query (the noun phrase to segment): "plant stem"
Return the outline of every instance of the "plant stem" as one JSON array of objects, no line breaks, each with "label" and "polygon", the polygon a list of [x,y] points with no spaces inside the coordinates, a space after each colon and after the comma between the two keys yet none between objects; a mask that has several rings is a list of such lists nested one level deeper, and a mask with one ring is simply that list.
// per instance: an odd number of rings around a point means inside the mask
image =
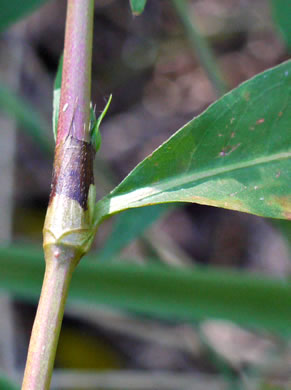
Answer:
[{"label": "plant stem", "polygon": [[57,145],[70,133],[73,120],[73,125],[74,137],[89,142],[90,99],[91,91],[91,70],[93,18],[94,0],[68,0],[65,41],[61,92],[60,103],[60,111],[58,125]]},{"label": "plant stem", "polygon": [[[50,381],[54,363],[56,349],[60,331],[69,285],[73,271],[76,265],[76,261],[67,258],[69,253],[62,252],[62,258],[56,256],[46,259],[46,268],[41,295],[31,337],[27,361],[22,388],[24,390],[40,390],[49,389]],[[60,253],[56,250],[56,254]]]},{"label": "plant stem", "polygon": [[52,189],[44,227],[44,245],[46,268],[42,291],[32,332],[22,390],[48,390],[50,385],[56,351],[64,310],[65,303],[72,274],[80,259],[89,248],[94,235],[90,222],[88,207],[89,188],[94,187],[93,166],[94,153],[90,141],[90,102],[92,45],[94,0],[68,0],[62,82],[57,140],[56,145]]},{"label": "plant stem", "polygon": [[195,25],[189,16],[189,11],[185,0],[172,0],[173,5],[175,8],[179,16],[186,31],[188,38],[194,49],[200,61],[202,66],[206,72],[210,81],[215,89],[218,96],[220,96],[227,92],[228,89],[223,79],[217,66],[217,63],[207,42],[201,35],[196,28]]}]

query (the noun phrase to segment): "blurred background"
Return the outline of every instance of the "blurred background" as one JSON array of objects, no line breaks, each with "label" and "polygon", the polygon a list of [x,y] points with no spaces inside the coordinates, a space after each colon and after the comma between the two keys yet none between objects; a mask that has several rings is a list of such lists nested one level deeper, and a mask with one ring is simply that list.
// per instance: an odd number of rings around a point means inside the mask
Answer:
[{"label": "blurred background", "polygon": [[[136,18],[132,16],[128,0],[100,0],[95,2],[95,18],[93,60],[92,100],[97,113],[102,111],[111,93],[113,100],[101,127],[102,145],[96,159],[95,172],[98,199],[108,193],[145,157],[189,120],[200,113],[219,96],[260,72],[288,59],[288,42],[278,27],[278,7],[265,0],[181,0],[188,8],[182,11],[178,0],[148,0],[144,13]],[[283,389],[291,388],[291,341],[269,332],[243,328],[233,322],[206,318],[195,325],[134,314],[98,305],[68,304],[56,359],[58,371],[53,383],[54,389],[221,389],[236,388]],[[66,0],[47,1],[41,8],[0,33],[0,238],[3,247],[41,247],[42,229],[50,188],[54,145],[51,125],[54,78],[63,47]],[[173,267],[208,266],[243,270],[286,280],[290,275],[290,223],[282,223],[228,210],[191,204],[183,206],[145,211],[150,219],[146,230],[133,227],[133,236],[123,237],[129,222],[135,220],[134,212],[126,218],[115,217],[103,224],[98,233],[92,251],[98,261],[124,260],[144,264],[149,257]],[[0,297],[0,371],[17,381],[22,376],[30,332],[36,308],[36,300],[11,294],[3,288]],[[207,45],[218,73],[216,82],[209,78],[199,44]],[[291,8],[287,5],[285,12],[291,17]]]}]

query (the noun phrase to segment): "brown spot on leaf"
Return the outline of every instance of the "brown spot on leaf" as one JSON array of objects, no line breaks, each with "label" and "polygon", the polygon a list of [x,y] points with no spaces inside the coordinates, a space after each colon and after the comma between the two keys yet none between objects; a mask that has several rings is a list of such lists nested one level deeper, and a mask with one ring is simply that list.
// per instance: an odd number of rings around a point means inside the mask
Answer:
[{"label": "brown spot on leaf", "polygon": [[284,114],[283,113],[281,110],[278,114],[279,118],[280,117]]},{"label": "brown spot on leaf", "polygon": [[238,148],[241,144],[242,143],[239,143],[235,145],[228,145],[222,149],[220,153],[219,152],[219,156],[225,156],[229,155]]},{"label": "brown spot on leaf", "polygon": [[243,98],[247,101],[249,101],[250,97],[250,92],[247,91],[243,94]]},{"label": "brown spot on leaf", "polygon": [[285,196],[279,196],[273,197],[273,201],[272,203],[278,204],[282,209],[282,213],[285,219],[291,220],[291,195],[287,195]]},{"label": "brown spot on leaf", "polygon": [[51,194],[50,195],[50,203],[55,194],[64,195],[78,202],[85,211],[87,208],[88,193],[90,184],[94,184],[93,168],[94,150],[90,143],[76,139],[72,136],[67,136],[65,141],[58,144],[56,148]]},{"label": "brown spot on leaf", "polygon": [[263,118],[259,119],[256,121],[257,126],[258,125],[261,124],[265,122],[265,119]]}]

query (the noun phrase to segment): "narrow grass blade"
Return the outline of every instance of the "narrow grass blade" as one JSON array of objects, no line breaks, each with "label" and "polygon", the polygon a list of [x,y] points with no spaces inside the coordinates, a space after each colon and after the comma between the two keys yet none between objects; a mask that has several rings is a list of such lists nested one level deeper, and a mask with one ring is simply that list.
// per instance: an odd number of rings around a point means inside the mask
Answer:
[{"label": "narrow grass blade", "polygon": [[114,226],[114,229],[107,240],[104,246],[98,254],[98,261],[103,261],[111,259],[119,254],[121,250],[125,248],[131,242],[137,238],[169,209],[169,205],[158,205],[150,207],[128,210],[124,212],[119,216],[117,221]]},{"label": "narrow grass blade", "polygon": [[[208,318],[218,318],[230,320],[245,325],[277,332],[284,335],[291,335],[290,319],[291,315],[291,282],[266,278],[259,275],[249,275],[243,272],[233,272],[225,270],[203,269],[180,269],[150,264],[144,266],[125,263],[94,263],[94,257],[88,256],[79,265],[74,275],[69,296],[69,300],[97,304],[104,304],[142,314],[164,318],[191,322]],[[0,251],[0,287],[23,299],[36,299],[39,294],[44,267],[41,250],[23,247],[7,248],[2,247]]]},{"label": "narrow grass blade", "polygon": [[[2,84],[0,84],[0,110],[4,112],[17,120],[18,123],[34,141],[38,143],[42,150],[46,152],[47,154],[51,154],[53,149],[48,135],[49,131],[48,127],[44,120],[39,114],[32,106],[19,96],[10,89]],[[6,131],[3,128],[2,131]]]}]

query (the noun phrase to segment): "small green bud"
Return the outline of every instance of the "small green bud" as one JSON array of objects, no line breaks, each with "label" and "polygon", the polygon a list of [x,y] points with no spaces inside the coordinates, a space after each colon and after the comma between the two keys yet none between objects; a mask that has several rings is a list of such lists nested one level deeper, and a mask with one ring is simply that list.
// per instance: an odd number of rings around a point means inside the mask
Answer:
[{"label": "small green bud", "polygon": [[[100,125],[103,119],[107,112],[111,102],[112,98],[112,93],[109,98],[105,107],[100,115],[97,120],[94,118],[95,120],[92,126],[91,131],[91,142],[96,152],[98,151],[101,145],[101,142]],[[92,121],[92,111],[95,117],[94,111],[92,109],[91,112],[91,123]]]}]

